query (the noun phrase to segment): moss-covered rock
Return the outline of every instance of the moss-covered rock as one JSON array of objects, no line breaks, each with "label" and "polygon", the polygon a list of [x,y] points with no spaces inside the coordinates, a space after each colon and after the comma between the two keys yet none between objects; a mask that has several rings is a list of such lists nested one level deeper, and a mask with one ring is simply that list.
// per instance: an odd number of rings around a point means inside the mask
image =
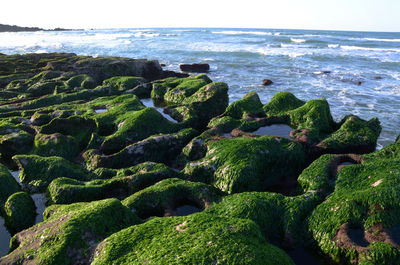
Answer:
[{"label": "moss-covered rock", "polygon": [[15,193],[20,191],[21,189],[17,181],[15,180],[6,167],[0,164],[0,209],[3,209],[5,203],[9,197],[10,196]]},{"label": "moss-covered rock", "polygon": [[221,217],[200,213],[182,217],[166,218],[155,218],[143,224],[130,227],[111,236],[98,245],[93,264],[139,264],[143,263],[156,264],[269,264],[293,264],[290,258],[281,250],[265,241],[257,225],[251,220]]},{"label": "moss-covered rock", "polygon": [[156,183],[164,179],[176,177],[184,177],[181,173],[161,164],[147,162],[130,168],[114,170],[115,171],[102,169],[95,171],[104,179],[99,179],[86,182],[76,180],[68,178],[58,178],[52,181],[48,187],[48,193],[50,198],[53,203],[60,204],[98,200],[112,197],[122,199],[130,195]]},{"label": "moss-covered rock", "polygon": [[305,165],[305,154],[301,145],[297,143],[284,139],[267,136],[251,138],[244,137],[240,138],[210,140],[207,144],[207,152],[205,157],[197,161],[187,164],[184,171],[195,180],[209,182],[225,192],[232,193],[247,191],[256,191],[265,190],[277,184],[281,181],[297,176]]},{"label": "moss-covered rock", "polygon": [[105,85],[112,86],[119,90],[123,90],[123,91],[132,89],[137,86],[140,85],[144,84],[146,81],[144,78],[131,76],[115,76],[110,78],[103,81],[104,86]]},{"label": "moss-covered rock", "polygon": [[309,228],[322,252],[331,256],[333,260],[364,264],[396,264],[400,258],[398,235],[400,226],[399,211],[399,192],[398,180],[400,173],[400,162],[398,155],[394,155],[393,150],[399,150],[398,144],[394,144],[362,158],[360,164],[347,165],[338,171],[334,191],[313,212],[309,219]]},{"label": "moss-covered rock", "polygon": [[217,201],[221,198],[222,193],[213,187],[204,183],[187,181],[175,178],[169,178],[161,181],[154,185],[144,189],[132,195],[124,200],[123,204],[127,206],[141,218],[145,219],[152,216],[171,216],[180,214],[178,209],[181,207],[191,207],[198,212],[208,207],[213,203]]},{"label": "moss-covered rock", "polygon": [[4,216],[6,225],[9,231],[13,234],[29,227],[33,225],[35,220],[36,212],[36,207],[32,198],[30,195],[24,192],[17,192],[10,196],[7,200],[4,206],[4,210],[5,214]]},{"label": "moss-covered rock", "polygon": [[80,180],[84,180],[88,178],[87,173],[81,168],[77,165],[70,162],[60,157],[55,156],[47,157],[43,157],[36,155],[18,155],[13,157],[13,159],[17,164],[21,172],[19,176],[21,181],[31,192],[44,191],[48,184],[54,179],[61,177],[67,177]]},{"label": "moss-covered rock", "polygon": [[66,136],[62,134],[58,133],[50,134],[39,134],[41,133],[35,135],[34,147],[32,153],[43,156],[59,156],[69,160],[74,160],[80,152],[79,144],[75,141],[73,137],[68,135]]},{"label": "moss-covered rock", "polygon": [[7,159],[12,157],[13,155],[26,153],[30,151],[33,145],[34,136],[26,131],[18,129],[14,129],[11,133],[0,135],[0,151],[2,159]]},{"label": "moss-covered rock", "polygon": [[85,159],[87,167],[90,169],[95,169],[99,167],[120,168],[132,166],[146,161],[159,162],[170,164],[181,151],[186,144],[198,134],[196,130],[189,128],[170,134],[162,134],[153,136],[126,147],[119,152],[111,155],[102,155],[94,150],[88,150],[83,155]]},{"label": "moss-covered rock", "polygon": [[145,108],[145,109],[133,112],[131,112],[123,117],[118,125],[118,130],[110,136],[107,136],[101,146],[101,150],[106,154],[111,154],[119,151],[123,148],[131,144],[144,139],[152,135],[163,133],[173,133],[178,131],[183,127],[180,125],[169,121],[161,115],[158,111],[153,108]]},{"label": "moss-covered rock", "polygon": [[80,203],[68,205],[62,205],[58,206],[54,205],[47,208],[44,214],[44,221],[34,226],[15,235],[11,241],[11,252],[6,256],[0,258],[0,264],[22,264],[26,263],[39,264],[88,264],[93,256],[95,248],[100,241],[114,233],[139,222],[137,217],[116,199],[109,199],[88,203]]},{"label": "moss-covered rock", "polygon": [[263,107],[265,111],[268,115],[278,115],[284,112],[285,112],[296,109],[304,105],[306,103],[305,102],[297,98],[292,94],[289,92],[283,91],[275,94],[271,100]]},{"label": "moss-covered rock", "polygon": [[224,116],[229,116],[235,119],[240,119],[245,118],[250,115],[251,116],[265,116],[264,109],[263,111],[263,106],[257,93],[253,92],[250,92],[245,95],[244,95],[242,99],[234,102],[230,105],[227,108],[223,115]]}]

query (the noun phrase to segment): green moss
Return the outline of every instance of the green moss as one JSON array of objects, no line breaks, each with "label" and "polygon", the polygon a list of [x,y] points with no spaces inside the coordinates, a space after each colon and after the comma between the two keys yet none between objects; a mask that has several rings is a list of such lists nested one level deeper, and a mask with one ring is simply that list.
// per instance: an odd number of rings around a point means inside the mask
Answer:
[{"label": "green moss", "polygon": [[13,234],[29,227],[33,225],[35,220],[36,212],[36,207],[30,195],[24,192],[17,192],[10,196],[7,200],[4,206],[4,210],[5,214],[4,216],[6,225],[8,229]]},{"label": "green moss", "polygon": [[230,105],[227,108],[223,115],[225,116],[229,116],[235,119],[240,119],[245,118],[249,115],[254,116],[262,116],[266,115],[264,113],[263,106],[257,93],[253,92],[250,92],[245,95],[244,95],[242,99],[234,102]]},{"label": "green moss", "polygon": [[196,92],[202,87],[208,84],[207,83],[207,82],[202,79],[192,78],[184,78],[180,83],[180,84],[175,87],[168,89],[164,96],[164,101],[168,104],[181,104],[184,100],[192,95]]},{"label": "green moss", "polygon": [[[359,262],[370,260],[380,256],[382,261],[390,260],[389,265],[399,259],[398,250],[387,252],[387,246],[378,243],[388,242],[393,246],[398,248],[396,241],[397,230],[400,225],[400,202],[398,178],[400,174],[400,163],[397,155],[393,156],[392,152],[397,144],[395,144],[375,153],[365,156],[362,163],[346,166],[338,172],[334,191],[327,199],[314,210],[309,220],[309,228],[314,238],[323,252],[332,256],[334,260],[343,261],[355,260]],[[353,238],[352,233],[359,233],[365,234],[366,241],[365,245]],[[352,239],[350,241],[345,238],[346,235]]]},{"label": "green moss", "polygon": [[169,121],[161,115],[158,111],[153,108],[146,108],[135,112],[130,112],[129,115],[124,115],[123,117],[119,117],[120,122],[118,125],[118,130],[113,134],[107,137],[101,146],[102,151],[107,154],[116,153],[126,146],[138,141],[142,140],[152,135],[163,133],[170,133],[177,132],[182,126]]},{"label": "green moss", "polygon": [[347,152],[344,150],[348,150],[348,152],[354,152],[358,149],[362,149],[362,153],[372,152],[376,149],[377,140],[381,131],[380,121],[376,118],[366,121],[361,119],[356,116],[351,115],[344,118],[339,129],[330,135],[318,144],[319,146],[332,151],[336,151]]},{"label": "green moss", "polygon": [[14,155],[16,154],[20,154],[28,152],[31,150],[33,144],[33,140],[34,136],[31,134],[23,130],[17,129],[9,129],[14,132],[12,132],[7,134],[0,135],[0,152],[2,156],[2,158],[10,158]]},{"label": "green moss", "polygon": [[0,263],[9,263],[13,264],[18,263],[31,262],[34,264],[85,264],[89,263],[90,257],[93,253],[95,245],[106,237],[122,229],[139,222],[138,218],[116,199],[109,199],[90,203],[80,203],[68,205],[52,206],[48,207],[44,214],[45,221],[38,224],[27,230],[15,235],[11,240],[12,252],[4,257],[0,258]]},{"label": "green moss", "polygon": [[200,209],[208,208],[211,203],[219,200],[222,194],[221,192],[213,187],[203,183],[187,181],[175,178],[169,178],[161,181],[154,185],[144,189],[132,195],[124,200],[123,204],[128,207],[140,217],[144,219],[153,216],[174,215],[174,209],[184,205],[193,205]]},{"label": "green moss", "polygon": [[290,111],[300,107],[305,104],[305,102],[297,98],[292,94],[289,92],[283,91],[275,94],[268,104],[267,103],[264,107],[265,112],[266,110],[267,115],[278,115],[284,112]]},{"label": "green moss", "polygon": [[268,136],[253,138],[241,138],[223,139],[215,141],[209,141],[207,144],[207,153],[205,157],[200,160],[191,163],[186,166],[185,172],[192,173],[193,180],[208,178],[203,176],[193,175],[193,172],[202,172],[192,168],[212,168],[214,172],[214,178],[212,182],[215,186],[224,191],[231,193],[262,190],[272,186],[285,179],[285,177],[290,177],[299,173],[304,165],[305,161],[305,154],[303,149],[300,144],[292,142],[286,139],[282,139]]},{"label": "green moss", "polygon": [[174,159],[181,151],[184,146],[199,133],[193,129],[189,128],[180,131],[176,133],[152,136],[146,139],[126,147],[119,152],[111,155],[102,155],[90,150],[86,151],[84,155],[88,169],[94,169],[99,167],[120,168],[132,166],[147,161],[169,163],[171,163]]},{"label": "green moss", "polygon": [[183,217],[171,218],[155,218],[143,224],[130,227],[115,234],[103,241],[97,248],[93,264],[141,264],[145,263],[154,264],[211,264],[215,263],[222,264],[293,264],[290,258],[281,250],[267,243],[261,234],[259,228],[254,222],[244,219],[219,217],[201,213]]},{"label": "green moss", "polygon": [[119,90],[123,90],[123,91],[131,89],[146,82],[145,78],[130,76],[115,76],[110,78],[103,81],[103,84],[108,86],[112,86]]},{"label": "green moss", "polygon": [[52,181],[48,187],[48,193],[52,202],[58,204],[63,204],[76,202],[91,201],[114,197],[122,199],[155,183],[164,179],[175,177],[183,177],[180,173],[171,169],[165,165],[155,163],[148,162],[129,168],[111,171],[108,169],[106,173],[105,170],[96,170],[96,173],[101,175],[104,179],[100,179],[87,182],[80,181],[68,178],[58,178]]},{"label": "green moss", "polygon": [[17,182],[10,173],[6,167],[0,164],[0,209],[3,209],[3,207],[8,197],[15,193],[20,191],[21,190],[19,185]]},{"label": "green moss", "polygon": [[91,89],[95,87],[95,82],[92,77],[86,74],[79,74],[81,75],[76,75],[67,80],[65,83],[66,86],[73,89],[76,88],[78,88]]},{"label": "green moss", "polygon": [[81,180],[85,180],[89,176],[87,176],[86,172],[77,165],[70,162],[60,157],[53,156],[51,157],[43,157],[36,155],[18,155],[13,157],[13,160],[17,163],[19,168],[21,171],[19,176],[22,183],[26,184],[28,189],[29,189],[33,192],[39,191],[43,191],[52,180],[61,177],[67,177]]},{"label": "green moss", "polygon": [[80,153],[80,149],[78,144],[73,137],[64,135],[59,133],[49,134],[39,134],[41,133],[35,135],[34,147],[31,153],[43,156],[59,156],[69,160],[73,160]]}]

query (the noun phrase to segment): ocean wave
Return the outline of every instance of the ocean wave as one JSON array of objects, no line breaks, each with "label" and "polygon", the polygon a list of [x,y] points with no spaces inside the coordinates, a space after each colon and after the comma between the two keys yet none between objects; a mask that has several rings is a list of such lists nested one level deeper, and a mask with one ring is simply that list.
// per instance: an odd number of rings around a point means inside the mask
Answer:
[{"label": "ocean wave", "polygon": [[307,41],[304,39],[300,39],[290,38],[291,41],[295,43],[304,43]]},{"label": "ocean wave", "polygon": [[341,45],[340,47],[344,50],[357,50],[370,51],[387,52],[400,52],[400,49],[398,48],[381,48],[365,47],[355,46]]},{"label": "ocean wave", "polygon": [[400,42],[400,39],[388,39],[372,38],[363,38],[362,40],[372,41],[376,41],[389,42]]},{"label": "ocean wave", "polygon": [[160,36],[160,33],[153,33],[149,32],[151,33],[145,32],[138,32],[134,34],[134,37],[140,38],[141,37],[156,37]]},{"label": "ocean wave", "polygon": [[231,35],[272,35],[272,33],[271,32],[267,32],[251,31],[217,31],[213,32],[210,33],[214,34],[218,34]]},{"label": "ocean wave", "polygon": [[328,44],[328,48],[337,48],[341,45],[338,44]]}]

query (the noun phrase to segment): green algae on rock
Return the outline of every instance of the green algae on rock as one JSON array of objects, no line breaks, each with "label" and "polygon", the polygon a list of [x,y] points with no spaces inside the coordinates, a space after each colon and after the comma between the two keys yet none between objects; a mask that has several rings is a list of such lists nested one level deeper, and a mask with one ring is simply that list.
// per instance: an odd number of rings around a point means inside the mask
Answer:
[{"label": "green algae on rock", "polygon": [[[214,141],[210,140],[207,144],[207,152],[204,158],[187,164],[185,168],[185,173],[190,174],[195,181],[205,181],[209,180],[213,185],[222,190],[229,193],[234,193],[246,191],[256,191],[265,190],[277,184],[281,181],[297,176],[305,165],[305,154],[304,150],[300,144],[284,139],[267,136],[252,138],[242,138],[222,139]],[[196,174],[196,172],[208,172],[209,176],[202,174]],[[200,170],[207,168],[210,170]]]},{"label": "green algae on rock", "polygon": [[398,237],[400,224],[399,213],[399,186],[398,178],[400,174],[400,165],[398,156],[393,156],[393,150],[399,151],[399,145],[396,143],[381,150],[362,157],[361,163],[346,166],[340,169],[337,175],[334,191],[327,197],[325,201],[316,207],[309,219],[309,228],[322,252],[331,256],[333,260],[340,262],[345,261],[357,264],[396,264],[400,258],[400,254]]},{"label": "green algae on rock", "polygon": [[9,197],[4,205],[4,209],[5,215],[4,214],[5,223],[9,231],[13,234],[22,230],[28,228],[34,224],[36,213],[36,207],[33,200],[31,196],[25,192],[17,192]]},{"label": "green algae on rock", "polygon": [[129,226],[139,223],[138,217],[124,206],[116,199],[109,199],[88,203],[79,203],[67,205],[54,205],[47,208],[44,214],[44,221],[28,229],[14,235],[11,241],[11,252],[0,259],[0,264],[22,264],[26,263],[39,264],[88,264],[98,243],[108,236]]},{"label": "green algae on rock", "polygon": [[266,242],[262,235],[258,226],[254,222],[244,219],[220,217],[201,213],[182,217],[156,218],[150,220],[143,224],[130,227],[112,235],[99,244],[96,249],[93,264],[141,264],[146,263],[153,264],[211,264],[215,263],[222,264],[294,264],[284,251]]},{"label": "green algae on rock", "polygon": [[218,201],[223,194],[217,189],[212,186],[199,182],[192,182],[175,178],[169,178],[161,181],[132,195],[124,200],[122,203],[128,207],[140,217],[143,219],[153,216],[170,216],[177,215],[177,208],[185,205],[189,205],[197,208],[200,210],[207,208],[214,202]]},{"label": "green algae on rock", "polygon": [[183,178],[183,174],[170,168],[163,164],[148,162],[129,168],[111,171],[106,172],[100,168],[94,171],[104,178],[94,180],[87,182],[80,181],[69,178],[58,178],[52,181],[48,187],[48,192],[51,202],[57,204],[65,204],[77,202],[91,201],[114,197],[117,198],[122,199],[130,195],[167,178],[179,177]]},{"label": "green algae on rock", "polygon": [[54,179],[60,177],[67,177],[82,180],[88,179],[88,176],[84,169],[81,168],[77,165],[67,160],[60,157],[55,156],[47,157],[43,157],[36,155],[18,155],[13,157],[13,160],[17,163],[19,168],[21,171],[19,176],[23,184],[32,192],[44,191],[48,184]]},{"label": "green algae on rock", "polygon": [[1,208],[0,214],[2,211],[3,208],[4,210],[4,205],[8,198],[13,194],[20,191],[21,189],[17,181],[15,180],[6,167],[1,164],[0,165],[0,210]]}]

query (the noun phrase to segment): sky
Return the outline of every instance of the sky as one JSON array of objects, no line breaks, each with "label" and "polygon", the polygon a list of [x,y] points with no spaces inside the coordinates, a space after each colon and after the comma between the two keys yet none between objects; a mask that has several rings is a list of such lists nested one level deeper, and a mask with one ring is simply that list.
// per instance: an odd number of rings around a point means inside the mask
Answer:
[{"label": "sky", "polygon": [[0,24],[9,24],[23,26],[35,26],[45,28],[79,28],[83,29],[96,28],[191,27],[263,28],[296,29],[343,30],[368,31],[381,31],[400,32],[400,0],[247,0],[243,1],[231,0],[204,0],[200,1],[184,0],[95,0],[70,0],[66,1],[48,0],[2,0],[0,14]]}]

